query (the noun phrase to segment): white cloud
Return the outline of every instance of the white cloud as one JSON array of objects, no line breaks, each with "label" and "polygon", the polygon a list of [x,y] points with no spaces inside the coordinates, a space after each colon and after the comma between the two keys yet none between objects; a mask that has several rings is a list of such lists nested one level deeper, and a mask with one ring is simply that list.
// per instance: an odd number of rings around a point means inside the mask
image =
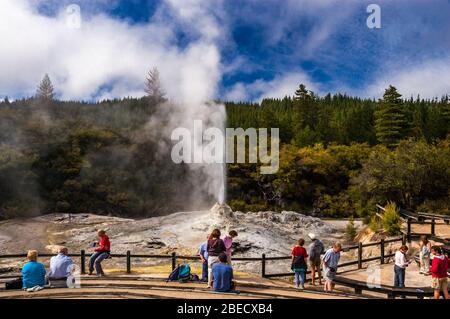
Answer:
[{"label": "white cloud", "polygon": [[282,98],[286,96],[292,96],[297,88],[302,82],[310,90],[316,92],[320,92],[318,84],[314,83],[307,74],[300,72],[295,72],[278,75],[270,81],[266,81],[259,79],[249,84],[243,83],[236,83],[225,95],[225,100],[247,100],[257,96],[252,100],[259,101],[267,97],[274,98]]},{"label": "white cloud", "polygon": [[404,98],[415,97],[419,94],[422,98],[429,98],[440,97],[445,94],[450,94],[450,59],[444,59],[442,60],[434,60],[423,63],[402,68],[396,68],[395,71],[388,73],[381,79],[369,85],[363,90],[355,93],[358,95],[377,98],[382,97],[385,89],[390,85],[395,86]]},{"label": "white cloud", "polygon": [[[143,95],[144,80],[148,69],[156,65],[160,70],[162,81],[169,96],[175,100],[183,102],[198,103],[214,98],[221,75],[220,55],[217,45],[221,30],[209,15],[203,2],[198,0],[185,2],[174,0],[168,0],[162,4],[152,20],[147,24],[134,25],[102,15],[83,15],[83,6],[81,10],[83,20],[81,29],[72,29],[67,26],[64,10],[56,17],[48,17],[39,14],[30,0],[1,0],[0,5],[0,36],[2,40],[0,51],[0,94],[15,96],[34,94],[36,86],[44,73],[49,73],[56,89],[63,99],[85,99]],[[195,40],[182,49],[176,45],[175,32],[180,25],[191,22],[198,26]]]}]

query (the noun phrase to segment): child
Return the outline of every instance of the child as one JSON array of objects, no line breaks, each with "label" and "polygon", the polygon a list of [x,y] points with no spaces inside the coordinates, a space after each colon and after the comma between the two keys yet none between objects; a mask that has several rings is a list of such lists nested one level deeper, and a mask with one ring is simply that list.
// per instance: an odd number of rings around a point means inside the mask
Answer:
[{"label": "child", "polygon": [[405,271],[407,266],[412,262],[407,260],[406,255],[407,250],[408,252],[408,248],[406,245],[402,245],[399,250],[395,253],[394,279],[394,286],[400,288],[404,288],[405,286]]},{"label": "child", "polygon": [[231,230],[228,235],[226,235],[223,239],[226,249],[227,262],[230,266],[231,264],[232,247],[233,239],[238,236],[238,234],[235,230]]},{"label": "child", "polygon": [[419,247],[420,251],[419,252],[420,272],[420,273],[425,275],[429,275],[430,260],[431,244],[428,240],[426,236],[421,236],[420,238]]},{"label": "child", "polygon": [[449,266],[449,261],[447,256],[443,255],[440,247],[436,246],[431,246],[431,252],[433,253],[434,257],[432,261],[432,265],[430,269],[432,276],[432,285],[431,285],[434,290],[434,298],[439,299],[440,294],[440,290],[442,290],[445,299],[449,299],[448,286],[447,270]]},{"label": "child", "polygon": [[305,248],[303,248],[305,242],[304,239],[299,239],[297,244],[293,247],[292,252],[292,264],[291,268],[295,273],[295,283],[297,288],[301,287],[303,289],[305,288],[304,284],[306,275],[307,267],[306,261],[305,261],[308,256],[307,252]]}]

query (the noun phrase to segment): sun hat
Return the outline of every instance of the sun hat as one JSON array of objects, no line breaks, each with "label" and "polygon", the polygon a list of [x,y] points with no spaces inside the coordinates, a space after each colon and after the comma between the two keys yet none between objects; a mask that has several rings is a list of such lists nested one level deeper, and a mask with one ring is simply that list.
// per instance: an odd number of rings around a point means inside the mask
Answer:
[{"label": "sun hat", "polygon": [[309,233],[308,236],[311,240],[314,240],[316,237],[317,236],[313,233]]}]

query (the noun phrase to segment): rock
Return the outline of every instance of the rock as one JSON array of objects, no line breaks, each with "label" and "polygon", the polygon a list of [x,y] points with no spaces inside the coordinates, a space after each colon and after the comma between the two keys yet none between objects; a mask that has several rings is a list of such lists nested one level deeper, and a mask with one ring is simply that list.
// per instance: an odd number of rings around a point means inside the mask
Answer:
[{"label": "rock", "polygon": [[224,203],[222,204],[217,203],[211,208],[211,212],[214,214],[217,214],[223,217],[228,217],[233,218],[234,216],[233,212],[231,208],[231,207]]},{"label": "rock", "polygon": [[301,216],[298,215],[301,215],[297,213],[292,211],[282,211],[281,213],[280,220],[284,223],[293,222],[301,219]]},{"label": "rock", "polygon": [[144,246],[148,248],[160,249],[161,248],[166,246],[167,245],[163,242],[159,240],[153,240],[149,241],[144,241]]},{"label": "rock", "polygon": [[253,248],[258,248],[260,247],[254,246],[248,242],[244,242],[240,241],[242,242],[233,242],[232,247],[234,255],[235,254],[241,254],[247,252]]}]

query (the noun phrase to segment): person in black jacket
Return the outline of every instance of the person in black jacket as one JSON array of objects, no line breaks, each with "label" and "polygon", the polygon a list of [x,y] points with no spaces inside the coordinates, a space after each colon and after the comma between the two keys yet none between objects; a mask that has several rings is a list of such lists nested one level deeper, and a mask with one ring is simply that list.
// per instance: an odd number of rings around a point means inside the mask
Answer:
[{"label": "person in black jacket", "polygon": [[211,234],[211,238],[209,239],[207,243],[208,259],[208,287],[209,289],[212,285],[212,267],[214,264],[219,262],[219,258],[218,257],[221,253],[225,253],[226,252],[226,248],[224,243],[222,239],[220,239],[221,233],[219,229],[214,229]]}]

